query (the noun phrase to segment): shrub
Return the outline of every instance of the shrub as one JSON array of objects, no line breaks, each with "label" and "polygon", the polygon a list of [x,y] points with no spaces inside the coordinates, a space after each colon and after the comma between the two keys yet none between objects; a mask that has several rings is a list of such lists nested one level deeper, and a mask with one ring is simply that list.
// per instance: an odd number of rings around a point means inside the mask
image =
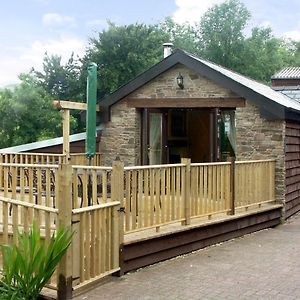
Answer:
[{"label": "shrub", "polygon": [[48,245],[43,240],[42,242],[39,230],[38,230],[34,224],[28,234],[24,233],[19,233],[18,244],[10,245],[2,245],[1,250],[3,261],[3,276],[0,281],[0,299],[34,300],[38,298],[38,296],[42,289],[52,276],[59,262],[71,243],[72,233],[68,230],[58,229],[56,235],[53,234]]}]

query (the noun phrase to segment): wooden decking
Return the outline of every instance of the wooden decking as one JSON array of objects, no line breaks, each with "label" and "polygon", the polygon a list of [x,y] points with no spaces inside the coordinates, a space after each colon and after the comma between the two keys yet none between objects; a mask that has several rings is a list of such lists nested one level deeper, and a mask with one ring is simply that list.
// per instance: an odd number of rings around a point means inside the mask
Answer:
[{"label": "wooden decking", "polygon": [[[230,238],[279,224],[281,216],[281,205],[276,204],[275,193],[275,160],[191,164],[190,159],[184,159],[181,164],[131,167],[125,167],[121,161],[115,161],[111,167],[71,165],[64,163],[58,165],[48,164],[0,163],[0,220],[3,243],[17,242],[17,230],[28,230],[35,221],[47,243],[58,225],[72,228],[74,234],[67,263],[62,263],[62,275],[69,278],[69,285],[64,287],[73,295],[91,287],[108,275],[117,272],[122,273]],[[54,289],[57,283],[53,279],[51,283]]]},{"label": "wooden decking", "polygon": [[234,216],[223,215],[215,216],[210,220],[193,220],[192,224],[185,226],[180,226],[180,224],[174,224],[162,227],[160,232],[156,232],[153,229],[142,232],[132,233],[125,236],[124,244],[122,247],[121,264],[120,266],[123,273],[127,272],[180,255],[188,253],[205,247],[260,230],[276,226],[281,223],[282,211],[282,205],[272,204],[268,204],[259,208],[246,211],[237,212]]},{"label": "wooden decking", "polygon": [[193,218],[192,217],[191,224],[187,225],[183,225],[179,222],[168,224],[158,227],[151,228],[140,231],[131,232],[124,235],[124,244],[129,244],[154,238],[160,237],[171,234],[188,230],[195,228],[199,228],[209,226],[215,224],[221,223],[226,221],[230,221],[245,217],[246,216],[253,215],[268,211],[275,209],[282,208],[282,204],[268,203],[259,206],[253,207],[247,209],[237,209],[235,215],[231,215],[224,213],[216,214],[211,217],[206,216]]}]

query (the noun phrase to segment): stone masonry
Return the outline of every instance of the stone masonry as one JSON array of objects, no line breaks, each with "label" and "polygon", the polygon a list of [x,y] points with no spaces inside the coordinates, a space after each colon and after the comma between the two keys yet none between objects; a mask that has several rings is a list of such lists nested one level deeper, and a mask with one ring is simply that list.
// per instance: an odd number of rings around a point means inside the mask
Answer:
[{"label": "stone masonry", "polygon": [[[139,89],[132,93],[129,97],[132,98],[139,98],[143,99],[148,98],[158,99],[167,98],[180,98],[184,99],[197,98],[210,98],[229,97],[233,97],[238,96],[232,92],[232,91],[217,84],[210,80],[179,64],[178,64]],[[176,79],[179,73],[183,76],[184,84],[184,89],[181,89],[177,86]]]},{"label": "stone masonry", "polygon": [[[124,99],[112,106],[111,111],[111,120],[106,124],[101,136],[100,151],[102,155],[102,161],[105,166],[110,166],[117,155],[123,160],[125,165],[139,165],[141,161],[141,112],[133,108],[128,108],[126,102],[126,98],[138,98],[142,99],[149,98],[153,99],[172,98],[182,98],[182,101],[191,98],[206,98],[231,97],[238,96],[228,89],[218,85],[212,81],[195,73],[194,71],[188,69],[179,64],[159,76],[147,84],[138,89]],[[177,87],[176,78],[180,72],[184,79],[184,90]]]},{"label": "stone masonry", "polygon": [[[106,125],[101,137],[100,150],[102,154],[102,161],[104,165],[111,166],[113,160],[118,156],[124,161],[125,165],[139,165],[141,162],[141,112],[133,108],[129,108],[126,102],[127,98],[153,99],[172,98],[182,98],[182,102],[190,98],[199,98],[232,97],[237,96],[233,92],[194,72],[178,64],[153,80],[135,91],[126,98],[125,98],[111,107],[111,119]],[[270,159],[272,158],[276,159],[276,199],[280,202],[284,202],[285,188],[284,142],[285,132],[285,122],[280,120],[267,120],[261,117],[259,108],[246,101],[246,107],[236,109],[237,154],[237,160],[247,160]],[[176,85],[176,78],[180,72],[184,79],[184,89],[182,90]]]},{"label": "stone masonry", "polygon": [[236,131],[237,137],[236,141],[237,145],[237,160],[248,160],[271,159],[276,159],[276,200],[281,203],[284,203],[285,193],[285,145],[284,141],[285,133],[285,121],[281,120],[267,120],[261,117],[259,108],[253,105],[248,101],[246,101],[246,107],[236,109]]},{"label": "stone masonry", "polygon": [[111,120],[106,124],[101,136],[100,149],[102,165],[107,166],[111,166],[113,161],[114,161],[118,155],[125,165],[140,165],[140,139],[141,117],[135,108],[128,108],[125,101],[121,101],[111,108]]}]

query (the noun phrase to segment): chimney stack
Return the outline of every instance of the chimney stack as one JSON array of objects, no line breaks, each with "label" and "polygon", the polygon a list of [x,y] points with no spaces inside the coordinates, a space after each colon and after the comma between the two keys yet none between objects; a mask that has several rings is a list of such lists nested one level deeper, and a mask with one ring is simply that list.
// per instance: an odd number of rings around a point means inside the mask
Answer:
[{"label": "chimney stack", "polygon": [[165,58],[172,54],[173,43],[165,43],[163,44],[164,50],[164,58]]}]

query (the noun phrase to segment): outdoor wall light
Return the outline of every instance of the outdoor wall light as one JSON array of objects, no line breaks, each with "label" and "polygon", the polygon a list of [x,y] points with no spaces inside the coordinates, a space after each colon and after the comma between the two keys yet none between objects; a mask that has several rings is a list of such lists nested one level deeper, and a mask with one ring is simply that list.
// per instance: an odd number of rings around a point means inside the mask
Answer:
[{"label": "outdoor wall light", "polygon": [[177,83],[177,84],[181,90],[182,89],[184,88],[183,80],[183,77],[179,72],[179,74],[176,79]]}]

